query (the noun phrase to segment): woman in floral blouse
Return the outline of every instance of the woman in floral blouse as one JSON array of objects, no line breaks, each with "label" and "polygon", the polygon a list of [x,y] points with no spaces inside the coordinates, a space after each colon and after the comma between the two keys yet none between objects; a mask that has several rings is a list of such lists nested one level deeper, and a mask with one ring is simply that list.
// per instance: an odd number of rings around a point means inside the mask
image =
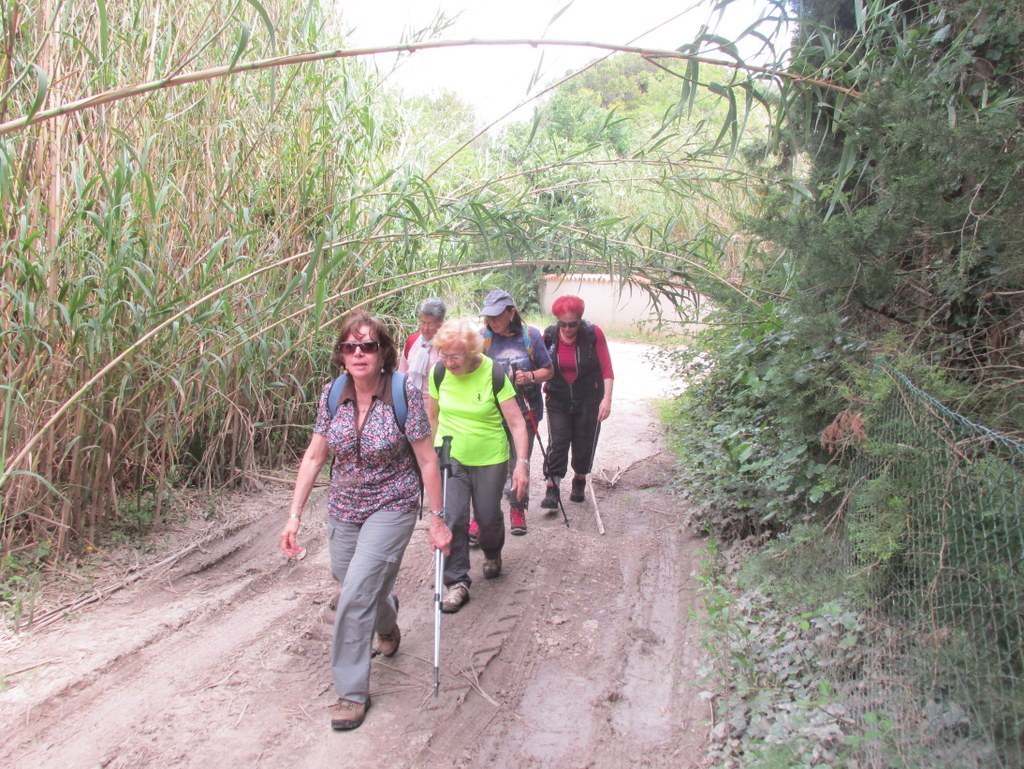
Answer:
[{"label": "woman in floral blouse", "polygon": [[420,508],[420,475],[431,509],[427,543],[447,554],[452,536],[441,516],[442,494],[438,464],[420,389],[406,380],[404,387],[407,409],[404,435],[395,417],[390,382],[397,363],[397,352],[392,336],[381,322],[361,312],[346,318],[334,347],[333,360],[348,374],[333,416],[329,407],[330,383],[323,389],[312,438],[299,467],[288,519],[280,535],[282,551],[290,557],[302,552],[296,540],[302,512],[324,463],[333,456],[328,503],[327,533],[333,575],[341,587],[336,610],[330,660],[338,700],[331,712],[332,727],[338,730],[358,728],[370,706],[369,678],[373,636],[376,631],[380,654],[391,656],[397,652],[401,637],[397,622],[398,600],[391,593]]}]

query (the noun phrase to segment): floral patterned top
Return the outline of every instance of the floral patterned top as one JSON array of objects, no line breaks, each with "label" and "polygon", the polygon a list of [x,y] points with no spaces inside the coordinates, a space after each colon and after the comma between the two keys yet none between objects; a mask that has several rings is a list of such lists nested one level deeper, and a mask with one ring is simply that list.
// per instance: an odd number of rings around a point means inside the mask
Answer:
[{"label": "floral patterned top", "polygon": [[321,397],[313,433],[324,436],[334,459],[328,496],[328,514],[341,521],[362,524],[377,510],[407,511],[414,516],[420,510],[420,483],[416,467],[417,463],[408,442],[430,437],[430,426],[423,404],[422,393],[407,380],[404,387],[408,406],[405,436],[400,430],[393,412],[389,377],[382,376],[361,430],[356,431],[356,405],[354,384],[350,378],[342,391],[334,418],[329,417],[328,401],[331,383],[326,384]]}]

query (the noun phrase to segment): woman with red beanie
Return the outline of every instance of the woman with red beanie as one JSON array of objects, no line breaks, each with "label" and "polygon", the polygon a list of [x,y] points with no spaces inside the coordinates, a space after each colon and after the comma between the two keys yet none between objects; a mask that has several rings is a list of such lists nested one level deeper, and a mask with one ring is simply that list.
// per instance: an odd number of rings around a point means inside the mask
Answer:
[{"label": "woman with red beanie", "polygon": [[586,485],[586,476],[590,473],[600,425],[610,414],[614,376],[606,338],[600,327],[583,320],[585,304],[578,296],[562,296],[552,304],[552,313],[558,321],[545,329],[544,340],[554,366],[554,376],[543,385],[548,416],[549,444],[544,474],[549,479],[541,507],[553,511],[559,506],[560,481],[567,473],[570,448],[572,453],[571,463],[575,474],[571,486],[570,501],[583,502]]}]

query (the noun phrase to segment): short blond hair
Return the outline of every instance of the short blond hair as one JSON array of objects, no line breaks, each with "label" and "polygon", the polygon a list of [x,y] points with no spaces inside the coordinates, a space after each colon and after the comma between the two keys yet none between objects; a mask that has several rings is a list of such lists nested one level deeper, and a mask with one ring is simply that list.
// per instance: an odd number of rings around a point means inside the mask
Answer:
[{"label": "short blond hair", "polygon": [[483,339],[480,333],[478,323],[465,320],[449,320],[442,325],[433,338],[433,345],[437,350],[442,352],[453,344],[460,342],[465,346],[467,355],[475,357],[482,355],[483,345]]}]

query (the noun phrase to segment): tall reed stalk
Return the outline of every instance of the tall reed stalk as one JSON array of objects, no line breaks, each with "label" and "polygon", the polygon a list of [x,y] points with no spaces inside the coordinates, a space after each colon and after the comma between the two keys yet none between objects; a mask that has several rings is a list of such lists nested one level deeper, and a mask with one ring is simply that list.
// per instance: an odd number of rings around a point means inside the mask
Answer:
[{"label": "tall reed stalk", "polygon": [[[69,114],[0,137],[0,313],[4,343],[0,352],[0,552],[16,555],[46,546],[57,552],[97,537],[119,519],[146,511],[148,524],[165,516],[166,491],[175,484],[233,485],[308,439],[309,406],[328,374],[327,354],[338,317],[359,304],[395,318],[409,318],[417,291],[467,275],[494,275],[510,269],[602,269],[679,299],[701,281],[743,294],[717,271],[721,229],[694,218],[694,206],[658,203],[669,220],[647,221],[638,208],[658,200],[701,199],[709,214],[738,177],[723,168],[725,150],[690,149],[663,130],[670,151],[599,160],[583,173],[573,157],[493,165],[485,150],[468,148],[456,165],[417,166],[398,103],[379,88],[355,60],[303,64],[167,89]],[[5,7],[0,117],[8,119],[123,85],[289,51],[325,50],[344,44],[315,1],[197,3],[17,0]],[[547,204],[554,192],[587,190],[605,215],[569,224]],[[629,188],[631,204],[616,203],[609,194],[611,183]]]}]

